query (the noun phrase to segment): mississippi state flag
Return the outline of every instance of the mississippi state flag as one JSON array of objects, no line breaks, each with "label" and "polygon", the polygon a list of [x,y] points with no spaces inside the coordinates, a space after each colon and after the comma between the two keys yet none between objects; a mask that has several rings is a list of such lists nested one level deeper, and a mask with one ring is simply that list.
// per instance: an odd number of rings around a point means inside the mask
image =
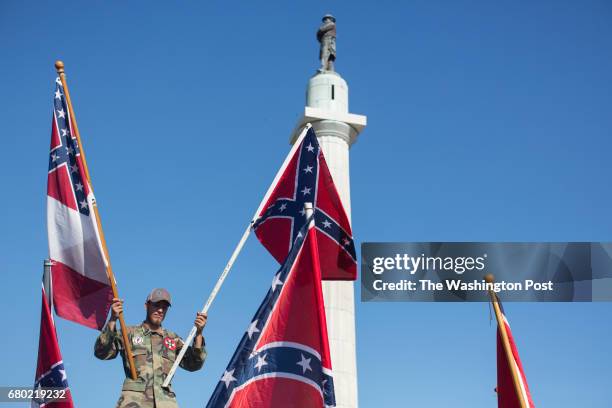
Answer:
[{"label": "mississippi state flag", "polygon": [[106,272],[106,262],[102,251],[94,213],[92,206],[94,199],[93,193],[85,172],[79,146],[72,130],[72,124],[60,79],[58,77],[56,84],[48,174],[47,203],[47,222],[50,258],[52,262],[53,301],[57,315],[89,327],[101,329],[105,322],[112,298],[112,294]]},{"label": "mississippi state flag", "polygon": [[38,358],[35,380],[34,389],[54,388],[63,393],[63,398],[54,401],[48,400],[33,400],[31,406],[36,408],[40,407],[49,408],[73,408],[73,403],[59,347],[55,328],[47,298],[43,288],[40,332]]},{"label": "mississippi state flag", "polygon": [[315,228],[305,225],[298,233],[296,241],[285,262],[274,277],[267,295],[248,327],[240,343],[207,405],[210,408],[230,407],[235,408],[276,408],[287,407],[298,408],[335,407],[335,399],[327,332],[316,241]]},{"label": "mississippi state flag", "polygon": [[257,237],[281,265],[285,260],[299,232],[305,224],[306,216],[304,209],[304,202],[313,203],[322,274],[323,280],[356,280],[356,256],[351,227],[322,152],[313,129],[309,128],[305,135],[297,140],[272,189],[269,197],[261,208],[253,227]]},{"label": "mississippi state flag", "polygon": [[512,373],[510,367],[513,367],[519,375],[519,383],[523,399],[530,408],[534,408],[535,406],[532,400],[526,378],[514,339],[508,322],[501,304],[498,300],[502,315],[512,353],[513,359],[509,362],[506,356],[500,331],[498,327],[497,334],[497,384],[498,408],[521,408],[519,400],[513,381]]}]

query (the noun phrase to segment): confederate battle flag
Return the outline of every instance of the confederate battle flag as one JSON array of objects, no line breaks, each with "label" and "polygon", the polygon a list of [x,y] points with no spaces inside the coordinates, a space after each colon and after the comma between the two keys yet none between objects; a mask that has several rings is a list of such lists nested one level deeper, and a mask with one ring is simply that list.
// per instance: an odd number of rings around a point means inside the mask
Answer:
[{"label": "confederate battle flag", "polygon": [[269,197],[261,208],[253,227],[257,237],[278,262],[282,264],[306,221],[304,202],[313,202],[317,239],[319,248],[322,276],[323,280],[356,280],[356,254],[349,221],[313,129],[309,128],[296,142],[274,183]]},{"label": "confederate battle flag", "polygon": [[322,298],[319,258],[316,241],[318,237],[311,219],[298,232],[296,241],[285,262],[274,277],[267,295],[249,325],[207,405],[208,408],[274,408],[281,407],[304,408],[335,406],[335,400],[323,297]]},{"label": "confederate battle flag", "polygon": [[47,217],[49,248],[53,283],[53,301],[57,315],[89,327],[101,329],[105,322],[112,298],[112,294],[106,271],[106,261],[104,257],[92,204],[95,200],[83,163],[80,150],[75,136],[62,84],[58,77],[56,84],[48,174],[47,203]]},{"label": "confederate battle flag", "polygon": [[50,398],[35,398],[32,402],[31,407],[36,408],[73,408],[73,403],[61,354],[58,343],[55,326],[52,317],[50,307],[47,301],[47,297],[43,288],[41,319],[38,358],[34,387],[34,391],[38,390],[39,397],[46,396]]}]

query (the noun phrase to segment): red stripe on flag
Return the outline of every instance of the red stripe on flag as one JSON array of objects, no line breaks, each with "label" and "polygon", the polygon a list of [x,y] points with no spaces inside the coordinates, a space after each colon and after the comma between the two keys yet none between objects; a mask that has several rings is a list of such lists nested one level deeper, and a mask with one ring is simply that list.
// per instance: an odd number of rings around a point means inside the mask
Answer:
[{"label": "red stripe on flag", "polygon": [[50,150],[52,150],[60,146],[61,144],[61,140],[59,136],[59,132],[57,126],[56,118],[54,113],[52,116],[52,132]]},{"label": "red stripe on flag", "polygon": [[69,169],[65,166],[61,166],[54,171],[48,173],[48,182],[47,195],[55,199],[73,210],[78,211],[75,195],[72,189],[72,184],[68,173]]},{"label": "red stripe on flag", "polygon": [[320,393],[316,388],[301,381],[286,378],[276,377],[257,380],[248,384],[243,388],[235,392],[233,398],[230,399],[229,408],[272,408],[283,407],[302,408],[323,407],[323,401]]},{"label": "red stripe on flag", "polygon": [[56,313],[61,317],[95,329],[100,329],[104,326],[108,313],[112,299],[112,291],[109,284],[105,284],[95,280],[86,277],[58,261],[53,261],[52,271],[53,285],[53,297]]},{"label": "red stripe on flag", "polygon": [[521,406],[515,388],[511,369],[511,365],[515,364],[522,381],[521,387],[524,392],[523,393],[526,397],[529,408],[535,408],[530,392],[516,345],[514,341],[510,327],[505,321],[504,323],[513,357],[513,361],[508,361],[504,348],[500,330],[497,331],[497,374],[498,378],[497,382],[498,408],[520,408]]}]

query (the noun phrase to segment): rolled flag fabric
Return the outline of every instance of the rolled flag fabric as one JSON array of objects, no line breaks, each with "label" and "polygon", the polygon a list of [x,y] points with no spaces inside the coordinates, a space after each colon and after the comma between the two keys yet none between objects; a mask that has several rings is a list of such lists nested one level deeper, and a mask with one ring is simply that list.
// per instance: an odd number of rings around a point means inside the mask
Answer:
[{"label": "rolled flag fabric", "polygon": [[285,262],[275,275],[265,298],[249,325],[207,405],[208,408],[230,407],[235,408],[276,408],[281,407],[304,408],[336,406],[326,322],[316,242],[317,237],[313,228],[305,224],[298,233],[296,241]]},{"label": "rolled flag fabric", "polygon": [[520,401],[514,385],[511,368],[518,372],[519,382],[519,388],[524,400],[530,408],[535,408],[528,385],[525,374],[512,333],[501,303],[498,301],[503,319],[513,358],[509,362],[505,351],[499,327],[497,331],[497,386],[498,408],[521,408]]},{"label": "rolled flag fabric", "polygon": [[47,201],[47,222],[50,258],[52,262],[53,298],[56,313],[61,317],[92,328],[101,329],[105,322],[112,299],[112,293],[106,271],[106,262],[102,248],[92,204],[95,200],[91,186],[86,174],[78,143],[75,136],[62,85],[59,77],[56,82],[48,174]]},{"label": "rolled flag fabric", "polygon": [[313,128],[309,128],[304,137],[297,141],[281,171],[269,197],[261,208],[253,227],[257,237],[281,265],[285,260],[298,233],[305,224],[306,216],[304,209],[304,202],[313,203],[322,274],[323,280],[355,280],[357,275],[356,253],[350,224]]}]

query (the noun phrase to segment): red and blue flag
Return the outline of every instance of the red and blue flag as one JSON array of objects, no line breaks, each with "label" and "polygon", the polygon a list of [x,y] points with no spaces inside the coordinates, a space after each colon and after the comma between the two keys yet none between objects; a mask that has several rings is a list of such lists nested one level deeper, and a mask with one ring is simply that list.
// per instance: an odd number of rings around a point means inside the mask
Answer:
[{"label": "red and blue flag", "polygon": [[512,356],[509,362],[505,352],[499,327],[497,331],[497,382],[498,408],[522,408],[514,385],[511,367],[518,375],[520,393],[522,394],[522,398],[530,408],[535,408],[528,385],[525,374],[511,330],[503,308],[501,302],[498,300],[511,351]]},{"label": "red and blue flag", "polygon": [[39,390],[39,397],[48,392],[50,396],[61,396],[58,400],[46,399],[34,399],[32,402],[32,408],[72,408],[74,407],[60,350],[57,338],[56,331],[47,297],[43,288],[40,331],[38,357],[34,388],[34,391]]},{"label": "red and blue flag", "polygon": [[62,84],[59,77],[56,81],[48,173],[47,204],[47,222],[50,258],[52,262],[53,298],[56,313],[61,317],[89,327],[101,329],[105,323],[112,298],[112,293],[106,271],[106,261],[102,248],[94,212],[92,206],[95,201],[90,183],[87,177],[80,149],[75,135]]},{"label": "red and blue flag", "polygon": [[256,236],[281,265],[285,260],[299,232],[305,224],[306,218],[304,202],[313,202],[317,237],[319,249],[322,275],[323,280],[355,280],[357,275],[356,253],[350,224],[313,128],[309,128],[303,137],[297,140],[290,154],[290,158],[281,170],[268,198],[262,207],[253,226]]},{"label": "red and blue flag", "polygon": [[295,242],[284,263],[274,276],[270,289],[244,334],[232,358],[207,405],[208,408],[274,408],[281,407],[304,408],[336,406],[323,297],[321,289],[320,267],[316,241],[318,237],[310,218],[297,233]]}]

